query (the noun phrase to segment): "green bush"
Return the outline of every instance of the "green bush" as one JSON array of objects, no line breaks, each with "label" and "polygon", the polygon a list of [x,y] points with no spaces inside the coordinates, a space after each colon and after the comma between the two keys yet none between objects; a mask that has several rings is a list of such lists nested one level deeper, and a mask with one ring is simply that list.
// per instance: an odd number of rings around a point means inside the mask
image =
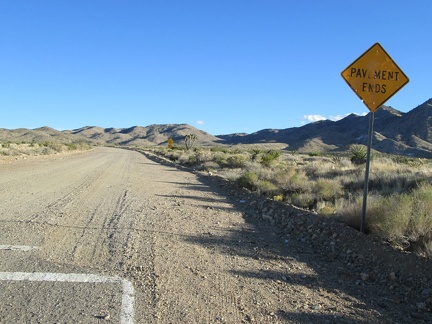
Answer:
[{"label": "green bush", "polygon": [[284,189],[288,189],[293,178],[297,175],[297,171],[295,167],[288,167],[290,168],[286,168],[276,171],[274,175],[274,180],[277,185]]},{"label": "green bush", "polygon": [[[90,144],[84,141],[77,141],[75,142],[74,142],[66,144],[67,149],[70,150],[86,150],[90,149]],[[34,143],[32,143],[31,146],[34,146]]]},{"label": "green bush", "polygon": [[[410,193],[404,194],[396,194],[385,197],[379,197],[372,195],[368,198],[368,203],[366,215],[366,226],[368,231],[392,243],[392,244],[406,248],[410,246],[415,249],[431,256],[432,238],[432,184],[423,184]],[[342,220],[355,227],[360,223],[361,207],[361,202],[358,200],[349,205],[344,205],[339,212],[342,216]]]},{"label": "green bush", "polygon": [[350,147],[351,156],[352,154],[351,159],[352,163],[357,164],[362,164],[366,163],[367,155],[367,147],[363,145],[357,144],[355,144]]},{"label": "green bush", "polygon": [[304,193],[300,193],[291,195],[287,198],[287,202],[299,207],[311,209],[315,208],[316,202],[315,196],[311,193],[306,192]]},{"label": "green bush", "polygon": [[299,171],[293,175],[290,179],[287,189],[290,191],[299,192],[310,192],[311,190],[311,183],[306,175],[303,171]]},{"label": "green bush", "polygon": [[432,184],[425,184],[420,185],[417,189],[413,191],[412,196],[412,214],[411,221],[409,229],[409,238],[414,241],[420,241],[424,242],[428,241],[432,241]]},{"label": "green bush", "polygon": [[247,165],[246,164],[250,159],[248,155],[244,154],[236,154],[229,156],[226,160],[226,166],[230,168],[243,168]]},{"label": "green bush", "polygon": [[255,190],[258,182],[258,176],[256,173],[249,171],[247,171],[237,179],[237,183],[242,187],[252,190]]},{"label": "green bush", "polygon": [[210,150],[198,149],[195,152],[195,159],[196,163],[201,164],[212,160],[213,156],[212,152]]},{"label": "green bush", "polygon": [[281,153],[280,151],[276,150],[271,150],[269,151],[261,157],[261,162],[263,166],[269,167],[280,157]]},{"label": "green bush", "polygon": [[262,152],[262,150],[257,148],[250,150],[251,154],[252,154],[251,158],[254,162]]},{"label": "green bush", "polygon": [[278,194],[278,188],[273,182],[266,180],[258,180],[256,184],[256,190],[259,192],[268,196],[273,196],[277,194]]},{"label": "green bush", "polygon": [[368,230],[373,233],[397,245],[404,245],[406,241],[406,233],[411,216],[412,210],[412,199],[407,195],[394,195],[396,196],[382,197],[369,203],[367,210],[367,217],[366,221]]},{"label": "green bush", "polygon": [[[65,149],[65,145],[64,145],[60,143],[46,141],[39,144],[44,147],[50,149],[55,152],[61,152]],[[46,153],[50,151],[45,149],[43,154],[49,154],[51,153]]]}]

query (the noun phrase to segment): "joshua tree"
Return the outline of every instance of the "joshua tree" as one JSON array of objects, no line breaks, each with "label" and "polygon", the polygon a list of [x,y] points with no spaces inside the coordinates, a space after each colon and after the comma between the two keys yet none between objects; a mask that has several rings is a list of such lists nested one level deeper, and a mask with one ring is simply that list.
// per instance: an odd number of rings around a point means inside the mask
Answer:
[{"label": "joshua tree", "polygon": [[186,147],[187,151],[188,150],[193,147],[193,146],[197,139],[197,136],[194,134],[187,134],[189,135],[185,135],[184,139]]}]

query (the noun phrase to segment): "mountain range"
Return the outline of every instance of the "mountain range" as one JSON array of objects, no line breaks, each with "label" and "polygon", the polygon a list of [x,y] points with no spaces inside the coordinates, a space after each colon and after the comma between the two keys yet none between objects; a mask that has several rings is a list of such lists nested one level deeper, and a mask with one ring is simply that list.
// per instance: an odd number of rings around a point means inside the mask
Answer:
[{"label": "mountain range", "polygon": [[[166,145],[169,138],[173,139],[175,143],[183,144],[184,135],[193,134],[197,135],[197,145],[209,146],[216,145],[283,143],[287,145],[287,149],[302,152],[316,152],[325,153],[345,151],[353,144],[367,144],[370,115],[360,116],[352,114],[340,120],[336,121],[325,120],[312,123],[303,126],[284,129],[265,129],[249,134],[240,133],[214,136],[187,124],[167,124],[144,126],[136,126],[128,128],[105,128],[94,126],[88,126],[73,130],[59,131],[49,127],[30,129],[21,128],[12,130],[0,128],[0,142],[40,142],[45,141],[62,142],[87,141],[96,145],[144,146],[161,145]],[[408,112],[404,113],[388,106],[383,106],[374,113],[373,149],[381,152],[419,157],[432,158],[432,99],[430,99]]]}]

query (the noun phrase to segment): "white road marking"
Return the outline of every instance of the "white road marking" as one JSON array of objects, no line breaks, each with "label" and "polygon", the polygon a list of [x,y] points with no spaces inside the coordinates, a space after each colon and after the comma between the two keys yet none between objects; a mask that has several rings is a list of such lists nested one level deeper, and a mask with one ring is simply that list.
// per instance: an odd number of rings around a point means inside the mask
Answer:
[{"label": "white road marking", "polygon": [[36,250],[40,247],[36,246],[29,246],[11,245],[0,245],[0,250],[5,250],[22,251],[27,252],[32,250]]},{"label": "white road marking", "polygon": [[0,280],[7,281],[32,281],[65,282],[90,283],[118,283],[122,285],[122,303],[120,313],[120,324],[134,324],[134,289],[132,283],[129,281],[116,276],[111,277],[109,276],[102,276],[90,274],[78,274],[70,273],[72,274],[54,273],[43,273],[35,272],[31,273],[19,272],[0,272]]}]

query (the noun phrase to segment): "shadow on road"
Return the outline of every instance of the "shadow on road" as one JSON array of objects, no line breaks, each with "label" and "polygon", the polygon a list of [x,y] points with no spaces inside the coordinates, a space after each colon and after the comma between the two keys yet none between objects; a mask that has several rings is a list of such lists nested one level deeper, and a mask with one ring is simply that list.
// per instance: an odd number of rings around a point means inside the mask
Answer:
[{"label": "shadow on road", "polygon": [[[249,193],[239,190],[232,184],[204,175],[196,175],[202,185],[196,186],[189,183],[176,183],[176,185],[183,186],[189,190],[207,191],[231,205],[231,210],[241,212],[247,226],[240,228],[231,228],[216,234],[211,232],[193,236],[184,236],[185,241],[207,247],[218,253],[249,259],[262,265],[254,270],[231,270],[232,275],[262,282],[277,282],[290,288],[284,290],[288,293],[293,289],[299,292],[305,287],[317,297],[317,303],[296,308],[296,312],[282,308],[273,312],[284,322],[303,323],[391,323],[432,322],[432,315],[429,311],[418,312],[415,302],[416,291],[393,289],[399,283],[378,282],[371,277],[367,280],[360,279],[361,267],[364,266],[365,271],[370,271],[374,265],[367,264],[356,266],[332,253],[311,243],[310,234],[303,226],[296,229],[291,228],[288,235],[286,229],[280,224],[271,224],[260,217],[260,213],[250,201]],[[202,203],[215,202],[214,198],[200,199],[191,193],[186,196],[178,196],[174,198],[192,200]],[[342,300],[344,305],[322,308],[330,305],[337,305],[338,300]],[[158,158],[147,156],[157,162],[162,162]],[[275,263],[284,265],[284,267],[272,267]],[[319,305],[318,300],[327,301],[324,305]],[[252,200],[263,199],[255,196]],[[287,294],[286,298],[293,298]],[[425,288],[430,287],[425,283]]]}]

